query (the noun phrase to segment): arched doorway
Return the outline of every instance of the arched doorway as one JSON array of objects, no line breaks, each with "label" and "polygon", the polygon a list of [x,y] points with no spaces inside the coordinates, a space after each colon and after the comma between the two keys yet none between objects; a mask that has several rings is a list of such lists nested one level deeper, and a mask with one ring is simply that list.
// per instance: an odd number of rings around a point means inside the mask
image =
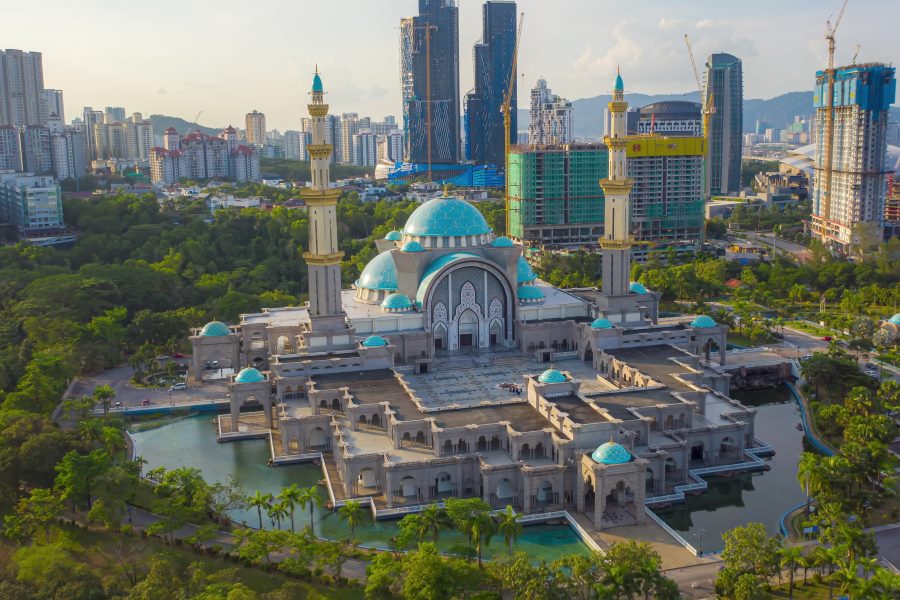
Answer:
[{"label": "arched doorway", "polygon": [[308,446],[311,448],[322,448],[326,446],[326,440],[325,431],[320,427],[315,427],[310,433]]},{"label": "arched doorway", "polygon": [[415,477],[407,476],[402,479],[400,483],[400,495],[405,498],[417,498],[417,487]]},{"label": "arched doorway", "polygon": [[645,473],[645,490],[647,493],[651,493],[655,492],[655,479],[653,471],[651,469],[647,469]]},{"label": "arched doorway", "polygon": [[537,504],[544,505],[554,503],[554,496],[553,487],[551,483],[547,481],[541,481],[536,488],[535,499]]},{"label": "arched doorway", "polygon": [[438,323],[433,330],[433,341],[435,350],[443,350],[447,348],[447,327],[442,323]]},{"label": "arched doorway", "polygon": [[448,472],[441,472],[435,479],[435,488],[438,495],[452,495],[454,488],[451,476]]},{"label": "arched doorway", "polygon": [[692,462],[697,461],[701,462],[705,462],[705,447],[703,442],[696,442],[691,446],[690,453],[690,458]]},{"label": "arched doorway", "polygon": [[490,345],[493,346],[500,344],[503,339],[503,329],[502,324],[500,320],[495,319],[491,323],[489,331]]},{"label": "arched doorway", "polygon": [[470,309],[463,312],[459,317],[457,321],[458,329],[458,346],[460,349],[465,348],[477,347],[479,344],[479,337],[478,333],[479,323],[478,316]]},{"label": "arched doorway", "polygon": [[515,490],[511,481],[507,478],[503,478],[498,484],[495,496],[500,500],[505,500],[513,498],[515,495]]},{"label": "arched doorway", "polygon": [[377,490],[378,484],[377,476],[374,470],[370,468],[364,468],[359,473],[357,482],[357,486],[360,491],[364,493]]}]

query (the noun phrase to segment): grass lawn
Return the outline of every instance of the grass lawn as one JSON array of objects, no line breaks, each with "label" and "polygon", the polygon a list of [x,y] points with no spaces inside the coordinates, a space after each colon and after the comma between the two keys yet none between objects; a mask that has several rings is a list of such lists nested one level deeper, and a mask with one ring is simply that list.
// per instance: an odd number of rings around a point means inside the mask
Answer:
[{"label": "grass lawn", "polygon": [[[795,579],[793,599],[798,600],[819,600],[824,598],[828,598],[828,584],[824,582],[816,583],[813,579],[812,574],[810,574],[808,583],[804,585],[801,579]],[[784,585],[772,588],[772,598],[789,598],[788,585],[786,582]],[[834,589],[834,598],[838,598],[841,594],[839,592],[839,586],[835,582]],[[802,572],[797,574],[802,578]]]},{"label": "grass lawn", "polygon": [[747,348],[754,347],[766,343],[765,341],[757,342],[752,341],[749,337],[735,330],[729,330],[727,338],[727,343]]}]

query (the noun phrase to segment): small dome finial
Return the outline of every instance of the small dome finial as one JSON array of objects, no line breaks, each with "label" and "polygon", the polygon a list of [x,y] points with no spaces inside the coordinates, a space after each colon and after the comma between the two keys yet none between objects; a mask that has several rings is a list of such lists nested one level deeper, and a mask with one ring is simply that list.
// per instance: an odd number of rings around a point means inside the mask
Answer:
[{"label": "small dome finial", "polygon": [[449,197],[449,194],[450,188],[449,184],[445,183],[443,187],[443,191],[444,197]]}]

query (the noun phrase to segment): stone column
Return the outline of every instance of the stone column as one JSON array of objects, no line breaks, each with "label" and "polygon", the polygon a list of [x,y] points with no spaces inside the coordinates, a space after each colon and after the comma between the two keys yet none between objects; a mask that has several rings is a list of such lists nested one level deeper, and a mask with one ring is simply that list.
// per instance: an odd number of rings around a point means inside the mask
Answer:
[{"label": "stone column", "polygon": [[595,478],[595,488],[594,511],[593,521],[596,529],[601,529],[602,525],[602,515],[605,508],[605,488],[603,484],[602,476]]},{"label": "stone column", "polygon": [[523,500],[522,504],[524,514],[531,514],[531,502],[532,478],[527,476],[523,476]]},{"label": "stone column", "polygon": [[394,491],[393,476],[393,469],[385,469],[385,488],[384,492],[386,503],[388,508],[393,508]]},{"label": "stone column", "polygon": [[237,396],[236,392],[232,389],[230,400],[230,413],[232,428],[232,432],[237,432],[238,428],[238,421],[240,410],[240,400]]}]

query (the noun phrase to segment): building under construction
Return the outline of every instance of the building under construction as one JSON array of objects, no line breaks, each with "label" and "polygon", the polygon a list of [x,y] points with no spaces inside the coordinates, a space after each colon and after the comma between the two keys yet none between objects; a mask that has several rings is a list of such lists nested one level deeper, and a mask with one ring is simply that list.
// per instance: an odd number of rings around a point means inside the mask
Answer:
[{"label": "building under construction", "polygon": [[877,223],[884,226],[884,204],[888,173],[885,167],[886,137],[890,104],[894,103],[896,91],[895,68],[881,63],[870,63],[836,68],[817,72],[814,96],[816,148],[812,187],[812,234],[837,251],[847,252],[853,241],[853,228],[860,223]]}]

